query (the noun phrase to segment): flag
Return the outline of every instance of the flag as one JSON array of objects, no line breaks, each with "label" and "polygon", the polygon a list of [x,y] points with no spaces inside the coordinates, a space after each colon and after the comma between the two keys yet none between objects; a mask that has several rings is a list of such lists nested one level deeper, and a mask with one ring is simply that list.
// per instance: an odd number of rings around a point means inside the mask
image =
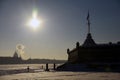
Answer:
[{"label": "flag", "polygon": [[88,10],[87,20],[89,21],[89,12]]},{"label": "flag", "polygon": [[90,22],[89,18],[90,18],[89,14],[89,10],[88,12],[87,18],[88,24],[87,22],[88,26],[88,33],[90,33]]}]

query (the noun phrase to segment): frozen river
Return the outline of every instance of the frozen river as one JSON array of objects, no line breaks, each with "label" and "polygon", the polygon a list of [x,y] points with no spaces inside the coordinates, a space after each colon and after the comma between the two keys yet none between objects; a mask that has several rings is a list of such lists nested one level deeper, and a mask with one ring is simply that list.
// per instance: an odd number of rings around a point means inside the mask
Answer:
[{"label": "frozen river", "polygon": [[8,75],[0,76],[0,80],[119,80],[120,78],[120,73],[110,73],[106,72],[108,73],[102,72],[96,72],[98,73],[94,72],[38,72],[34,73],[24,73],[16,74]]},{"label": "frozen river", "polygon": [[[47,72],[42,69],[41,68],[42,65],[45,66],[45,65],[41,64],[22,64],[20,65],[0,65],[0,73],[2,74],[4,72],[5,75],[2,75],[0,76],[0,80],[119,80],[120,78],[120,73],[106,72],[73,72],[57,71],[51,71]],[[35,71],[34,72],[30,71],[32,72],[26,72],[18,73],[16,74],[17,73],[11,74],[6,72],[8,71],[12,71],[10,72],[17,70],[22,70],[26,69],[27,66],[30,66],[31,69]],[[52,68],[52,64],[48,67]]]}]

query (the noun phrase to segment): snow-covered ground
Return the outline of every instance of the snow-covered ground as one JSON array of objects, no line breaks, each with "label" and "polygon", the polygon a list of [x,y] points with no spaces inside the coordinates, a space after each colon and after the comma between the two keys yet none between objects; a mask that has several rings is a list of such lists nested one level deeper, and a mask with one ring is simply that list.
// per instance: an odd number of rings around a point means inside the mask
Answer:
[{"label": "snow-covered ground", "polygon": [[116,73],[102,72],[55,72],[53,71],[47,72],[41,71],[43,72],[29,73],[24,73],[16,74],[8,75],[0,76],[0,80],[120,80],[120,73]]},{"label": "snow-covered ground", "polygon": [[[23,65],[0,65],[0,80],[120,80],[120,73],[110,72],[74,72],[60,71],[56,71],[50,70],[49,72],[45,71],[44,72],[44,68],[42,69],[41,70],[41,65],[45,66],[44,67],[46,66],[42,64],[25,64]],[[26,67],[28,66],[30,67],[30,71],[28,73]],[[52,70],[53,66],[52,64],[51,66],[48,67],[51,68]]]}]

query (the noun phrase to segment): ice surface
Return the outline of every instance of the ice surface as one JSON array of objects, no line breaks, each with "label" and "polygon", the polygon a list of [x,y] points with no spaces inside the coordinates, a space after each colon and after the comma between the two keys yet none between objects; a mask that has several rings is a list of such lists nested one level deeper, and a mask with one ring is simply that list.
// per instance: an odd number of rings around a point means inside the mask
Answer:
[{"label": "ice surface", "polygon": [[[74,72],[56,71],[50,70],[49,72],[45,71],[43,70],[45,69],[41,69],[41,65],[39,64],[29,64],[31,65],[25,64],[27,65],[0,65],[0,71],[1,77],[0,75],[0,80],[120,80],[120,73],[110,72]],[[26,67],[29,66],[30,66],[30,72],[27,72]],[[51,68],[53,67],[48,67]]]},{"label": "ice surface", "polygon": [[98,73],[94,72],[39,72],[35,73],[22,73],[18,74],[8,75],[0,76],[0,80],[119,80],[120,78],[120,73],[111,73],[105,72],[107,73],[103,72],[96,72]]}]

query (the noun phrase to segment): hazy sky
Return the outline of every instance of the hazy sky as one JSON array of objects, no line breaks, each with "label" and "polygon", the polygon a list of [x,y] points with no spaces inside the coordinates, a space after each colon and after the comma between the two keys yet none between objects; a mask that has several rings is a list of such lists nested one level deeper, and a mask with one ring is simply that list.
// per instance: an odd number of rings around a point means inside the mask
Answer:
[{"label": "hazy sky", "polygon": [[[67,55],[66,50],[68,48],[72,49],[76,47],[76,42],[79,41],[81,45],[84,41],[86,37],[87,31],[87,23],[86,19],[88,11],[88,9],[90,13],[91,29],[92,36],[96,43],[106,43],[110,42],[110,41],[115,43],[120,40],[120,0],[0,0],[0,56],[12,56],[15,50],[17,44],[23,44],[25,47],[25,56],[28,57],[36,58],[63,59],[67,59]],[[31,17],[33,11],[35,7],[38,12],[39,17],[43,22],[41,26],[41,28],[36,31],[33,31],[30,27],[26,26],[26,24]]]}]

